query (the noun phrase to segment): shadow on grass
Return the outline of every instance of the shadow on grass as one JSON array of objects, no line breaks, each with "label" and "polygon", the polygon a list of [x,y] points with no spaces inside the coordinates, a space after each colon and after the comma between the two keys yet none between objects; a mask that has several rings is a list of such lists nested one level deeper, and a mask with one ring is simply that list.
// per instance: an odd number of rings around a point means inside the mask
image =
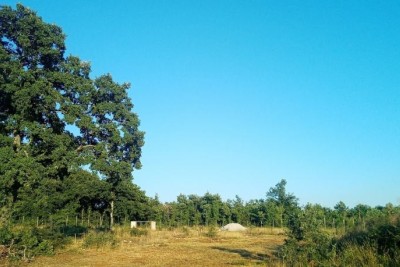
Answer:
[{"label": "shadow on grass", "polygon": [[271,257],[267,254],[261,253],[253,253],[247,250],[243,249],[235,249],[216,246],[215,246],[211,248],[214,249],[219,250],[225,252],[238,254],[242,257],[246,259],[251,260],[264,261],[269,259]]}]

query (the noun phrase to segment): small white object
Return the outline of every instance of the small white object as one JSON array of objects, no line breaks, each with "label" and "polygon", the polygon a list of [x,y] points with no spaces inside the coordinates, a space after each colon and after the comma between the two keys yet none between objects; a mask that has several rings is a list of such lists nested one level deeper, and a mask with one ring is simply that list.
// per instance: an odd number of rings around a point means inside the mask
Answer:
[{"label": "small white object", "polygon": [[247,229],[248,228],[243,227],[241,224],[235,223],[230,223],[226,225],[222,227],[221,226],[221,230],[226,231],[243,231]]}]

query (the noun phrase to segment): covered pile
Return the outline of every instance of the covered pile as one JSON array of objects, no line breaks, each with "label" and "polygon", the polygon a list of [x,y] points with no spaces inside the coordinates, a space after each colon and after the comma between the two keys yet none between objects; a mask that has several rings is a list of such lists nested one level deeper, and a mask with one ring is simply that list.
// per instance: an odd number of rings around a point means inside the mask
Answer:
[{"label": "covered pile", "polygon": [[226,231],[243,231],[247,229],[240,224],[236,223],[230,223],[226,225],[222,227],[221,226],[221,230]]}]

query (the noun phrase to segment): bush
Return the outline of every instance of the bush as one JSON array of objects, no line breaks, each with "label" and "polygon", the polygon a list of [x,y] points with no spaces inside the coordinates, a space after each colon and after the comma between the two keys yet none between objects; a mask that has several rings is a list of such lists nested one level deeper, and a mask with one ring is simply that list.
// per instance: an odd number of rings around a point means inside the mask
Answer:
[{"label": "bush", "polygon": [[62,234],[57,231],[50,229],[41,229],[34,227],[24,227],[16,228],[2,227],[0,230],[0,243],[4,246],[2,254],[3,257],[8,257],[12,259],[30,259],[37,255],[53,255],[56,248],[64,245],[67,241]]},{"label": "bush", "polygon": [[359,245],[349,244],[345,249],[340,251],[341,252],[337,255],[336,262],[343,266],[389,266],[380,264],[380,260],[376,252],[376,248],[374,246],[366,244],[364,245]]},{"label": "bush", "polygon": [[130,235],[133,236],[146,236],[150,233],[149,232],[147,229],[133,228],[130,231]]},{"label": "bush", "polygon": [[305,240],[300,241],[293,237],[285,240],[285,244],[278,249],[278,257],[282,259],[284,263],[290,266],[308,266],[312,265],[321,266],[336,254],[336,249],[332,242],[331,238],[324,233],[318,231],[311,235]]},{"label": "bush", "polygon": [[189,227],[185,226],[181,228],[181,233],[182,231],[183,236],[187,237],[190,236],[190,231]]},{"label": "bush", "polygon": [[387,254],[393,258],[397,256],[398,257],[400,253],[400,224],[398,221],[397,224],[393,225],[388,224],[379,226],[377,229],[374,229],[371,235],[371,239],[375,239],[376,241],[378,252],[380,255]]},{"label": "bush", "polygon": [[60,230],[63,234],[64,235],[70,237],[74,237],[75,235],[78,237],[84,236],[82,235],[86,233],[87,233],[87,227],[79,226],[62,226],[60,229]]},{"label": "bush", "polygon": [[[312,229],[306,225],[303,221],[295,223],[287,240],[285,240],[285,244],[280,247],[277,254],[284,263],[290,266],[391,266],[400,266],[400,221],[378,221],[370,222],[367,229],[363,231],[356,229],[348,232],[343,236],[336,239],[331,237],[317,228]],[[301,229],[301,239],[295,234],[300,232]]]},{"label": "bush", "polygon": [[87,248],[92,247],[100,248],[101,247],[115,247],[118,245],[118,241],[115,236],[114,233],[110,232],[90,232],[84,237],[83,247]]},{"label": "bush", "polygon": [[205,234],[206,237],[213,238],[217,238],[218,236],[218,229],[214,226],[210,226]]},{"label": "bush", "polygon": [[5,245],[10,243],[13,237],[13,234],[9,228],[10,227],[1,227],[0,230],[0,244],[1,244]]},{"label": "bush", "polygon": [[346,261],[347,262],[350,260],[355,263],[360,262],[363,258],[365,262],[373,262],[375,261],[384,266],[400,266],[400,221],[398,220],[393,222],[385,221],[381,222],[377,221],[373,223],[370,222],[366,231],[351,231],[338,240],[337,241],[338,248]]}]

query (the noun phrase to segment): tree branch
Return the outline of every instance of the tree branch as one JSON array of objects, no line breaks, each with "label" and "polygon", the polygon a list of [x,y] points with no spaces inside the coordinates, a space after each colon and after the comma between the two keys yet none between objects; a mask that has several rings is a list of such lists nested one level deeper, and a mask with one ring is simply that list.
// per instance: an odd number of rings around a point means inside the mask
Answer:
[{"label": "tree branch", "polygon": [[85,149],[88,148],[92,148],[96,146],[93,145],[80,145],[76,150],[76,152],[80,152]]}]

